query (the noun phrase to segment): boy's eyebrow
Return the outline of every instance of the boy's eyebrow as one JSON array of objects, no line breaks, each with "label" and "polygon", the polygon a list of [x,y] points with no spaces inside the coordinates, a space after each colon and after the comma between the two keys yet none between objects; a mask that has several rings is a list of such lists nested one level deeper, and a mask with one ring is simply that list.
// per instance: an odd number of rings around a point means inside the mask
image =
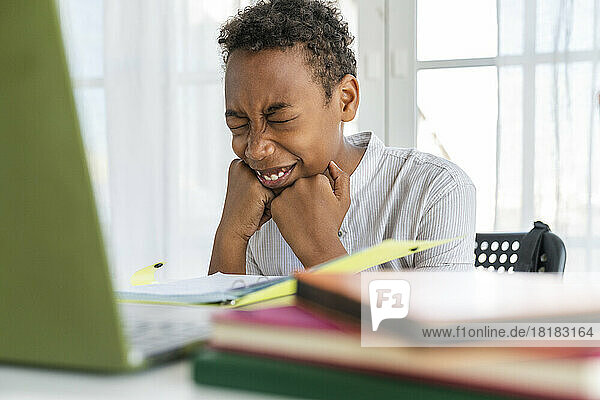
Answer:
[{"label": "boy's eyebrow", "polygon": [[[282,102],[278,102],[270,105],[265,109],[264,114],[271,114],[277,111],[285,108],[292,107],[290,104]],[[225,117],[229,117],[231,116],[241,118],[246,118],[246,116],[232,109],[227,109],[225,113]]]},{"label": "boy's eyebrow", "polygon": [[277,102],[279,103],[275,103],[268,106],[264,112],[266,114],[271,114],[275,112],[284,108],[292,107],[290,104],[282,102]]}]

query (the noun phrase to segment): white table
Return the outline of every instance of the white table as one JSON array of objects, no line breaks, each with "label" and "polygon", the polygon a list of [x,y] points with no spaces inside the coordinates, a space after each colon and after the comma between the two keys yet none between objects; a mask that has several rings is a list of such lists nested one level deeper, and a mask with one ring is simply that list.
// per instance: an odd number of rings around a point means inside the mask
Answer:
[{"label": "white table", "polygon": [[282,397],[270,396],[266,394],[223,389],[196,384],[192,378],[192,365],[190,360],[184,360],[156,367],[145,371],[122,375],[104,375],[88,373],[5,365],[0,365],[0,400],[36,400],[40,399],[49,400],[96,399],[100,400],[113,399],[141,400],[162,399],[190,400],[197,399],[238,399],[242,400],[283,399]]}]

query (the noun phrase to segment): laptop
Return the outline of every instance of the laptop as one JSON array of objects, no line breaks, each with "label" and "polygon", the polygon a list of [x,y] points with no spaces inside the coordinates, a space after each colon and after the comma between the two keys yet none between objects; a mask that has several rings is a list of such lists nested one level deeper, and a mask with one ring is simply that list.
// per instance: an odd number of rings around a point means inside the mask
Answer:
[{"label": "laptop", "polygon": [[199,307],[182,307],[136,304],[118,304],[114,298],[107,258],[78,122],[56,7],[54,0],[32,1],[11,0],[0,2],[0,324],[0,362],[115,372],[142,368],[190,351],[208,336],[211,309]]}]

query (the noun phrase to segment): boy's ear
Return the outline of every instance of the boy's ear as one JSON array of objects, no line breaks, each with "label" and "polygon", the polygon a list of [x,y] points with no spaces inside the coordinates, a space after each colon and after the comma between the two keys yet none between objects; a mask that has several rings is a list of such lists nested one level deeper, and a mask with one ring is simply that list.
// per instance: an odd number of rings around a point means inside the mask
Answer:
[{"label": "boy's ear", "polygon": [[352,74],[348,74],[343,77],[338,86],[340,97],[340,102],[341,120],[344,122],[348,122],[353,120],[357,112],[359,103],[359,87],[358,80]]}]

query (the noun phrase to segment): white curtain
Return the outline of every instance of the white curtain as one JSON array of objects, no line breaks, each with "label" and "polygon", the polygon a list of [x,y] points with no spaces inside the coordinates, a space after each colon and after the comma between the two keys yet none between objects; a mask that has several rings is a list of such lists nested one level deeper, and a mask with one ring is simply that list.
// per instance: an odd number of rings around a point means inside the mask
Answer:
[{"label": "white curtain", "polygon": [[167,258],[169,249],[167,245],[169,217],[178,212],[164,192],[177,194],[167,177],[177,150],[166,139],[179,133],[172,122],[172,116],[176,109],[176,93],[173,89],[175,53],[171,10],[164,1],[118,1],[106,0],[105,5],[104,63],[105,67],[104,79],[109,172],[109,191],[111,231],[110,237],[113,260],[123,274],[118,274],[119,281],[123,281],[135,269]]},{"label": "white curtain", "polygon": [[[224,114],[221,64],[216,39],[219,25],[238,8],[239,1],[161,0],[61,0],[61,13],[68,46],[71,67],[90,165],[117,289],[127,287],[131,276],[136,270],[159,261],[166,262],[160,279],[175,279],[206,274],[214,232],[219,220],[225,193],[227,165],[234,156],[230,144],[230,134],[224,122]],[[86,65],[99,63],[104,67],[90,72]],[[93,100],[89,99],[91,93],[100,93]],[[95,41],[101,45],[90,46]]]},{"label": "white curtain", "polygon": [[544,220],[567,244],[567,271],[597,270],[600,256],[600,167],[599,106],[600,72],[598,68],[598,53],[600,49],[600,0],[498,0],[499,55],[498,60],[499,98],[496,223],[496,230],[514,230],[515,225],[529,230],[529,223],[537,219]]},{"label": "white curtain", "polygon": [[117,281],[121,287],[136,269],[160,261],[165,262],[163,279],[173,279],[206,274],[214,232],[218,223],[225,191],[227,166],[233,155],[230,149],[230,135],[224,124],[223,113],[222,74],[216,40],[218,26],[237,8],[237,2],[140,0],[132,1],[106,0],[104,17],[106,114],[110,186],[110,236]]}]

